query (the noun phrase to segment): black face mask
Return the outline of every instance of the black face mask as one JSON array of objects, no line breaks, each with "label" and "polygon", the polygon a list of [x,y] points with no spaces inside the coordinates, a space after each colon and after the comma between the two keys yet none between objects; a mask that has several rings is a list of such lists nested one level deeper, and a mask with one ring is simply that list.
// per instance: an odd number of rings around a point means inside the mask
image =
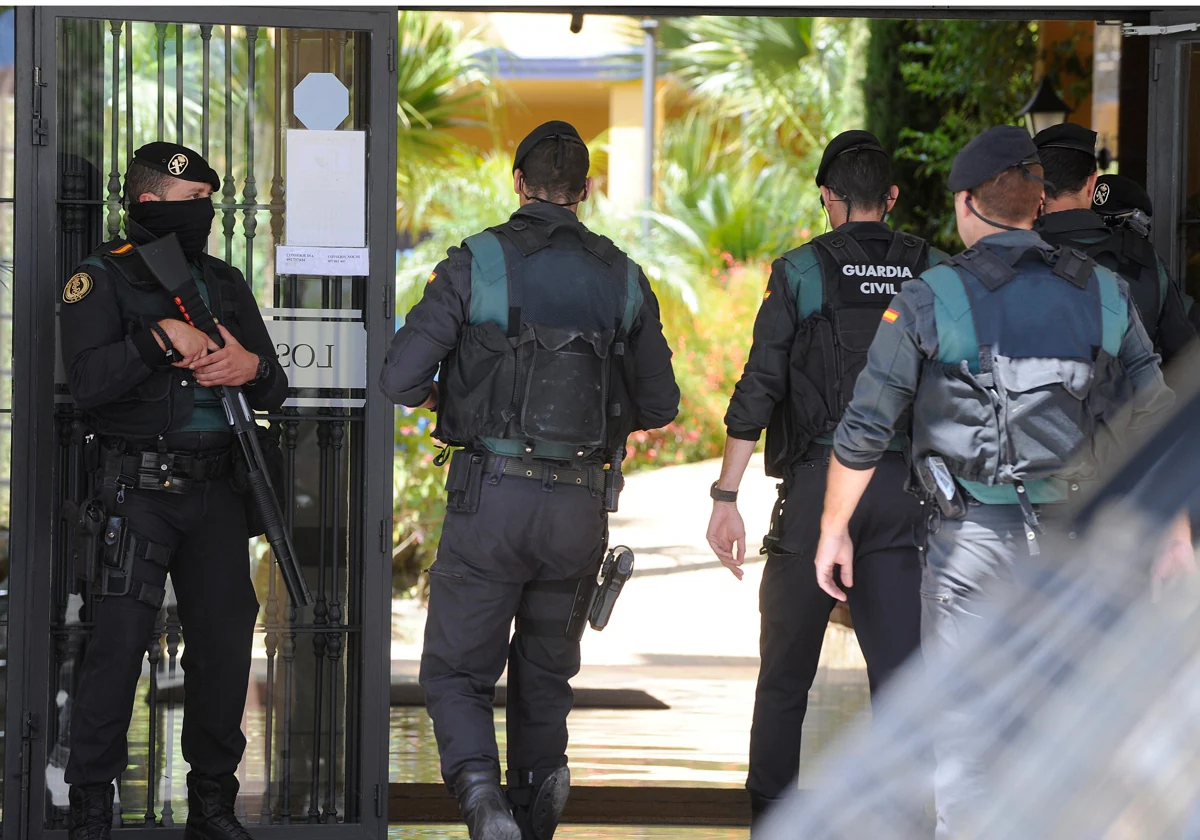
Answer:
[{"label": "black face mask", "polygon": [[188,260],[195,260],[202,252],[206,245],[215,215],[215,209],[210,198],[176,201],[151,201],[135,203],[128,210],[128,217],[156,238],[175,233]]}]

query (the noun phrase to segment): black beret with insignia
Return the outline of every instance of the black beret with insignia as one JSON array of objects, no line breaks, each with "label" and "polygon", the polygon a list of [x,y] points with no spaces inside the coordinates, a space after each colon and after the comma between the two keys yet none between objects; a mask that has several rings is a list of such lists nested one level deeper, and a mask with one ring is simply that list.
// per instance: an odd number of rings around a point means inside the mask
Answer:
[{"label": "black beret with insignia", "polygon": [[160,141],[150,143],[139,148],[134,154],[133,161],[156,171],[187,181],[209,184],[215,192],[220,188],[220,182],[216,172],[199,153],[187,147],[173,143]]},{"label": "black beret with insignia", "polygon": [[955,157],[947,183],[948,190],[955,193],[976,187],[992,179],[1008,169],[1040,163],[1036,147],[1026,130],[1012,125],[1001,125],[985,130],[968,143]]},{"label": "black beret with insignia", "polygon": [[1113,174],[1106,174],[1098,178],[1091,209],[1098,214],[1106,216],[1127,214],[1139,209],[1152,218],[1153,212],[1151,199],[1145,189],[1135,181],[1125,176]]},{"label": "black beret with insignia", "polygon": [[866,151],[888,154],[875,135],[868,131],[862,130],[849,130],[838,135],[825,147],[815,178],[817,186],[824,186],[829,168],[835,159],[844,154],[855,152]]}]

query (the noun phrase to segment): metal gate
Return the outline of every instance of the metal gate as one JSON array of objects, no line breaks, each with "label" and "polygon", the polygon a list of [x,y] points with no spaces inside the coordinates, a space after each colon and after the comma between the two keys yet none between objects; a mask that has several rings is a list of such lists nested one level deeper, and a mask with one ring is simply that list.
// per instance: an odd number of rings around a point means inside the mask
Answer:
[{"label": "metal gate", "polygon": [[1148,186],[1155,199],[1155,246],[1175,276],[1183,278],[1188,292],[1194,297],[1200,295],[1200,11],[1192,7],[1152,15],[1152,24],[1163,31],[1150,37],[1150,86]]},{"label": "metal gate", "polygon": [[[390,460],[368,454],[391,451],[393,409],[372,385],[393,330],[395,150],[394,10],[248,9],[174,9],[169,20],[132,8],[18,9],[16,33],[16,236],[14,438],[21,441],[12,466],[25,491],[12,502],[12,669],[6,731],[21,734],[5,755],[4,837],[35,837],[65,830],[66,786],[63,781],[77,664],[88,640],[91,592],[73,581],[58,514],[62,498],[80,499],[85,491],[81,444],[88,433],[66,390],[57,351],[55,307],[66,279],[84,256],[123,229],[122,176],[136,147],[155,140],[177,141],[201,151],[221,177],[209,252],[240,268],[255,291],[294,387],[281,414],[265,418],[282,443],[288,472],[282,501],[316,604],[298,611],[290,605],[265,543],[252,544],[252,573],[261,606],[250,683],[228,689],[248,692],[239,813],[258,837],[297,822],[324,826],[310,832],[380,836],[386,829],[391,487]],[[330,74],[346,90],[348,115],[338,130],[364,133],[368,276],[277,273],[276,250],[285,243],[288,177],[287,130],[305,128],[294,116],[294,90],[309,73]],[[183,716],[180,656],[188,643],[170,594],[149,640],[129,737],[130,763],[118,781],[120,825],[170,828],[186,821],[186,766],[178,749]],[[316,348],[302,341],[310,324],[322,324],[331,343]],[[351,365],[321,364],[317,353],[351,355]]]}]

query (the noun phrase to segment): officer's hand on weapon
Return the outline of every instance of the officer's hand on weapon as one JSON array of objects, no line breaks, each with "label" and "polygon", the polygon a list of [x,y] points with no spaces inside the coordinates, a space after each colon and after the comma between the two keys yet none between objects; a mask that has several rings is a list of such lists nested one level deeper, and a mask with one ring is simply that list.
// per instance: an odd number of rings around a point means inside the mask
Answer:
[{"label": "officer's hand on weapon", "polygon": [[[157,323],[166,333],[176,353],[181,358],[172,365],[181,368],[189,368],[208,353],[218,349],[217,345],[202,331],[181,320],[175,319],[165,319]],[[168,350],[161,337],[155,333],[155,340],[163,350]]]},{"label": "officer's hand on weapon", "polygon": [[197,360],[192,367],[196,374],[196,382],[203,387],[224,386],[241,386],[255,378],[260,360],[257,355],[246,350],[223,325],[217,325],[226,345]]},{"label": "officer's hand on weapon", "polygon": [[[745,573],[742,568],[745,553],[746,533],[744,524],[735,502],[714,501],[707,533],[707,541],[718,558],[740,581]],[[733,554],[736,545],[736,556]]]},{"label": "officer's hand on weapon", "polygon": [[833,570],[840,566],[840,577],[842,585],[848,588],[853,587],[853,547],[848,531],[842,530],[829,533],[823,528],[814,561],[818,583],[821,589],[839,601],[846,601],[847,597],[844,591],[838,587]]}]

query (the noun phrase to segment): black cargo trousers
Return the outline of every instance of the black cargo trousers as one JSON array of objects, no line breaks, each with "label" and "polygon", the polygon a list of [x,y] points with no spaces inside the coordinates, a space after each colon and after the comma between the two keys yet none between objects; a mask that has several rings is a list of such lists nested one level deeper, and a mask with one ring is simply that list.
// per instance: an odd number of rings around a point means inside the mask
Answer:
[{"label": "black cargo trousers", "polygon": [[[603,510],[603,494],[595,495],[586,487],[555,483],[546,488],[541,480],[502,474],[502,458],[489,474],[485,472],[474,512],[447,512],[437,558],[429,570],[430,596],[419,676],[439,747],[442,777],[450,789],[462,771],[499,771],[500,765],[492,707],[496,683],[508,665],[506,717],[508,782],[532,785],[567,763],[567,717],[574,699],[569,681],[580,668],[580,643],[565,636],[578,580],[597,574],[606,537],[607,517]],[[538,623],[541,633],[512,632],[514,618]]]},{"label": "black cargo trousers", "polygon": [[[802,728],[829,618],[835,601],[818,586],[813,562],[818,542],[831,447],[814,444],[793,472],[786,489],[778,526],[779,543],[768,553],[760,589],[760,667],[752,723],[747,786],[756,816],[794,788],[799,768]],[[901,452],[887,451],[877,466],[876,472],[850,522],[849,530],[854,549],[854,586],[847,590],[850,611],[867,667],[868,679],[873,696],[920,645],[921,611],[921,565],[918,547],[922,506],[903,489],[908,470]]]},{"label": "black cargo trousers", "polygon": [[[139,537],[171,549],[167,566],[145,560],[135,561],[133,580],[161,590],[170,571],[185,639],[181,664],[185,675],[184,723],[181,738],[182,755],[193,773],[215,778],[235,773],[247,742],[241,729],[258,603],[249,571],[248,531],[243,496],[234,491],[227,476],[193,483],[187,494],[127,488],[113,513],[126,518],[126,528]],[[77,693],[73,703],[66,782],[83,786],[108,784],[127,768],[127,737],[137,686],[159,609],[132,594],[104,596],[93,604],[91,618],[93,628],[83,657]],[[195,432],[168,435],[169,450],[205,453],[227,450],[234,442],[230,433]]]}]

